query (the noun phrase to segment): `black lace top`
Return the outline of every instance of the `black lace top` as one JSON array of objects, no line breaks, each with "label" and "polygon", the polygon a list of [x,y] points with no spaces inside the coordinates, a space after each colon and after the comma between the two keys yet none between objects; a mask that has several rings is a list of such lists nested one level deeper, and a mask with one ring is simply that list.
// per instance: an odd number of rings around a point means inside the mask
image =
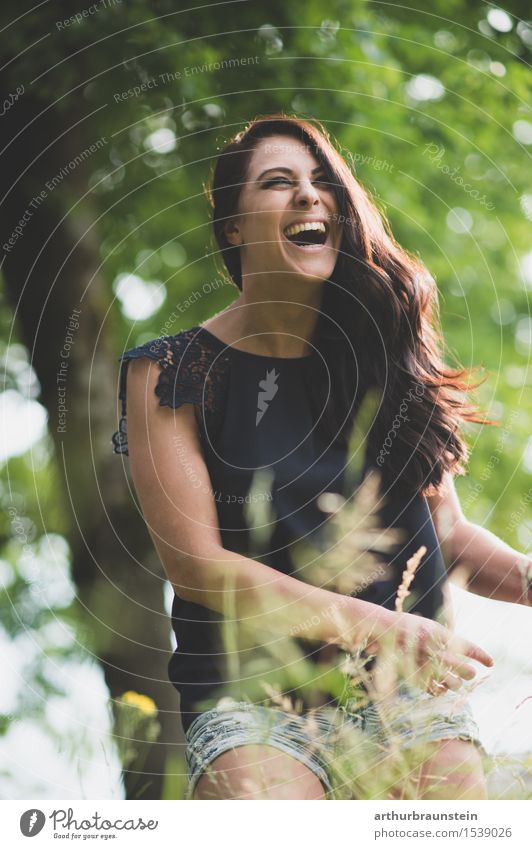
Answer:
[{"label": "black lace top", "polygon": [[[122,354],[119,393],[122,406],[119,428],[113,437],[115,453],[127,454],[126,383],[128,362],[133,358],[147,357],[159,363],[160,373],[155,391],[160,405],[175,408],[189,402],[199,410],[201,442],[211,483],[224,548],[252,558],[305,581],[299,544],[319,545],[327,518],[317,501],[325,491],[345,495],[346,448],[329,438],[323,413],[335,363],[334,351],[328,361],[316,349],[308,357],[282,358],[252,354],[227,345],[199,325],[174,335],[158,338]],[[170,679],[180,692],[182,719],[185,731],[198,712],[212,706],[222,694],[260,700],[261,681],[276,682],[276,673],[286,672],[275,654],[275,642],[259,651],[256,646],[233,645],[229,620],[200,605],[173,596],[172,625],[178,643],[169,666]],[[388,575],[357,592],[359,597],[392,609],[406,560],[423,544],[428,550],[410,588],[416,603],[411,610],[434,619],[441,609],[445,570],[427,502],[422,495],[406,499],[399,495],[389,498],[379,512],[383,527],[395,526],[406,530],[406,541],[387,555]],[[297,638],[308,662],[318,661],[322,646]],[[283,692],[310,704],[310,696],[285,682]]]}]

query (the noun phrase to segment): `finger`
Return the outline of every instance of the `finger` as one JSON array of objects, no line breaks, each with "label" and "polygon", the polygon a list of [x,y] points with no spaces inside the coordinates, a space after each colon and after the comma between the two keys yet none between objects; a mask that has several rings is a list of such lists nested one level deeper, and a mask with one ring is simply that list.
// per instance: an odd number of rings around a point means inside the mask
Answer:
[{"label": "finger", "polygon": [[436,681],[432,680],[429,683],[427,690],[430,694],[435,695],[441,694],[450,691],[457,691],[461,688],[462,684],[461,680],[456,676],[451,673],[447,673],[444,678]]},{"label": "finger", "polygon": [[477,645],[469,641],[462,638],[455,638],[450,647],[455,653],[464,655],[479,662],[485,666],[490,667],[494,666],[494,660],[490,655]]},{"label": "finger", "polygon": [[448,692],[449,686],[443,681],[434,681],[432,678],[428,683],[426,687],[427,692],[431,695],[436,696],[446,692]]},{"label": "finger", "polygon": [[428,689],[434,695],[447,689],[447,685],[445,682],[446,674],[449,670],[448,664],[444,665],[439,657],[434,657],[425,661],[422,665],[418,667],[417,674],[418,679],[421,683],[422,689]]},{"label": "finger", "polygon": [[455,655],[448,652],[442,656],[442,661],[445,667],[463,679],[468,680],[472,680],[477,674],[474,668],[463,660]]},{"label": "finger", "polygon": [[445,685],[446,689],[457,690],[462,686],[462,677],[468,679],[475,676],[475,670],[456,657],[449,653],[442,655],[434,655],[423,665],[423,671],[426,681],[431,682],[435,682],[440,685]]},{"label": "finger", "polygon": [[443,678],[442,683],[446,685],[450,690],[456,691],[460,689],[462,685],[462,681],[458,675],[453,674],[453,672],[447,672]]}]

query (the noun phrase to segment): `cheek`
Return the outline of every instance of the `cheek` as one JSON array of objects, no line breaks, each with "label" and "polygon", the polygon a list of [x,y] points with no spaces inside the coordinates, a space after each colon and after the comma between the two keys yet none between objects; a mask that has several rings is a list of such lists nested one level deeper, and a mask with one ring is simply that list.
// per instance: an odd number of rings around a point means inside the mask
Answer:
[{"label": "cheek", "polygon": [[249,223],[249,227],[255,230],[261,229],[270,233],[274,232],[278,232],[283,212],[277,205],[274,207],[271,200],[261,203],[259,198],[259,202],[255,203],[246,210],[246,217]]},{"label": "cheek", "polygon": [[279,230],[279,224],[270,220],[266,217],[261,216],[260,212],[253,213],[253,221],[250,214],[248,223],[245,229],[244,238],[245,242],[249,244],[254,251],[264,254],[270,253],[279,250],[282,237]]},{"label": "cheek", "polygon": [[260,209],[249,209],[244,213],[243,220],[243,231],[246,242],[254,243],[259,248],[261,240],[268,238],[265,233],[264,219]]}]

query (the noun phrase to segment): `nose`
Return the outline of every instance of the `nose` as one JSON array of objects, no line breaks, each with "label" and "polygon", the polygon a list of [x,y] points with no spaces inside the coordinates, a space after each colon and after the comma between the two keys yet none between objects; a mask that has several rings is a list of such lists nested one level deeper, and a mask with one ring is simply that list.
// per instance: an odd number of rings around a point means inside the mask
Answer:
[{"label": "nose", "polygon": [[307,179],[308,180],[302,180],[297,183],[296,198],[295,198],[297,206],[305,208],[313,205],[319,202],[319,194],[311,181]]}]

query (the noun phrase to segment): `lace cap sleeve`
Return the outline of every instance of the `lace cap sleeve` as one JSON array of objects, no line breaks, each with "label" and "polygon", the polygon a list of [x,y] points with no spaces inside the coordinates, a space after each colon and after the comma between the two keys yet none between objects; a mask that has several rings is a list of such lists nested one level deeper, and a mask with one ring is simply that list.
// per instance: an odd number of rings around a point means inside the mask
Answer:
[{"label": "lace cap sleeve", "polygon": [[222,354],[215,358],[214,353],[204,341],[191,331],[185,331],[175,336],[162,337],[126,351],[120,357],[119,391],[118,396],[121,403],[121,413],[119,421],[119,429],[113,434],[112,439],[114,453],[128,455],[126,401],[127,370],[130,359],[147,358],[157,361],[160,371],[154,393],[159,397],[159,405],[176,409],[186,402],[201,407],[206,418],[215,419],[221,410],[220,396],[223,388],[228,360],[227,356]]}]

